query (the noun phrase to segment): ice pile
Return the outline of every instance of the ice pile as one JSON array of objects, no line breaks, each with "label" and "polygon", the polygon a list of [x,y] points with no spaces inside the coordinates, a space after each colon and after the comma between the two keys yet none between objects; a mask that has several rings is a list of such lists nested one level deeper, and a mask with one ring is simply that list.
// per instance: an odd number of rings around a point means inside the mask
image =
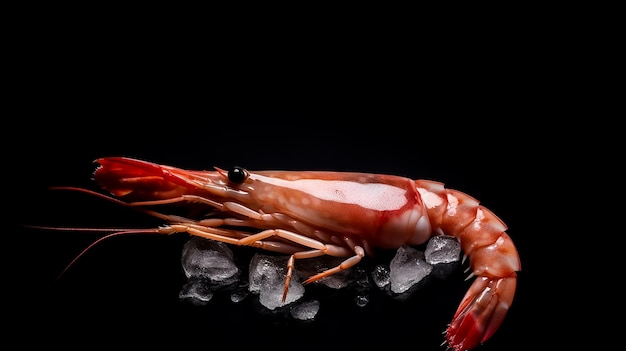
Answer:
[{"label": "ice pile", "polygon": [[[227,244],[194,237],[189,240],[183,250],[182,261],[183,269],[188,280],[180,293],[180,298],[189,300],[197,304],[207,304],[217,291],[228,291],[232,302],[241,302],[250,295],[255,296],[263,307],[271,311],[287,308],[293,318],[303,320],[313,320],[320,309],[320,301],[307,297],[302,281],[319,272],[338,266],[345,258],[323,256],[316,258],[296,260],[285,301],[282,301],[286,279],[288,256],[261,252],[254,254],[246,267],[237,267],[231,250]],[[367,304],[369,293],[377,289],[395,297],[409,294],[417,289],[431,277],[444,278],[448,275],[459,265],[461,254],[460,244],[456,238],[449,236],[434,236],[421,248],[401,246],[389,262],[377,262],[370,266],[360,264],[317,281],[312,284],[335,290],[350,290],[354,295],[356,305],[363,306]]]}]

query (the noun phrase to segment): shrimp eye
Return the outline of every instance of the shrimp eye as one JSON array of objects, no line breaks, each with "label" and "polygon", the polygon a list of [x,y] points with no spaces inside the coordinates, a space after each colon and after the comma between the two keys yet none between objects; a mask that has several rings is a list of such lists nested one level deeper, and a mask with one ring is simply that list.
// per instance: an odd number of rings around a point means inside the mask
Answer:
[{"label": "shrimp eye", "polygon": [[247,178],[248,177],[248,173],[245,169],[241,167],[235,166],[228,171],[228,177],[229,181],[236,184],[240,184],[244,182]]}]

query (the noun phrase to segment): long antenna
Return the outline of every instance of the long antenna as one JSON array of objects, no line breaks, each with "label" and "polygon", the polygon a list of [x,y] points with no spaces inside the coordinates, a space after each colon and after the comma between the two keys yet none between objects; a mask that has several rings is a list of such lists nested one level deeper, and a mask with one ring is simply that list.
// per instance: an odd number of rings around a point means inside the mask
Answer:
[{"label": "long antenna", "polygon": [[[74,263],[88,251],[96,245],[101,242],[107,239],[117,236],[121,235],[136,234],[159,234],[158,229],[155,228],[151,229],[138,229],[119,231],[106,235],[96,240],[89,245],[84,249],[77,255],[75,257],[61,272],[56,278],[58,280]],[[101,231],[99,230],[93,230],[96,231]]]}]

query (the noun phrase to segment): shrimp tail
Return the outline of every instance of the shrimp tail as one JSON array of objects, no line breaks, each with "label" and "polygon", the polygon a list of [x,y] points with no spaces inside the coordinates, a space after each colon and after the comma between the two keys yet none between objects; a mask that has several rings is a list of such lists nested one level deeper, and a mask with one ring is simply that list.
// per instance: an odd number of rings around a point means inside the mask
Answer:
[{"label": "shrimp tail", "polygon": [[486,208],[480,205],[477,200],[460,191],[444,188],[442,183],[429,181],[416,181],[417,188],[421,195],[427,209],[431,225],[436,233],[454,235],[459,241],[463,251],[469,258],[469,265],[476,278],[466,293],[445,332],[446,342],[453,351],[469,350],[488,340],[501,325],[513,301],[517,283],[517,272],[521,270],[520,259],[516,248],[506,231],[507,227],[502,220]]},{"label": "shrimp tail", "polygon": [[493,279],[486,277],[478,277],[473,283],[465,295],[445,333],[447,343],[456,351],[472,349],[492,337],[503,321],[513,300],[517,281],[517,276]]}]

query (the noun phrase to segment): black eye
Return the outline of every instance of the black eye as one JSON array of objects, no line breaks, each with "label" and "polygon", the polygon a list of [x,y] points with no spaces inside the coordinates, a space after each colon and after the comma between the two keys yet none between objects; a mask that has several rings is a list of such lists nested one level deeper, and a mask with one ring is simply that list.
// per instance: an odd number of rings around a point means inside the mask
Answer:
[{"label": "black eye", "polygon": [[248,175],[247,171],[244,168],[236,166],[231,169],[230,169],[228,173],[228,177],[229,181],[236,184],[240,184],[244,182],[247,179]]}]

